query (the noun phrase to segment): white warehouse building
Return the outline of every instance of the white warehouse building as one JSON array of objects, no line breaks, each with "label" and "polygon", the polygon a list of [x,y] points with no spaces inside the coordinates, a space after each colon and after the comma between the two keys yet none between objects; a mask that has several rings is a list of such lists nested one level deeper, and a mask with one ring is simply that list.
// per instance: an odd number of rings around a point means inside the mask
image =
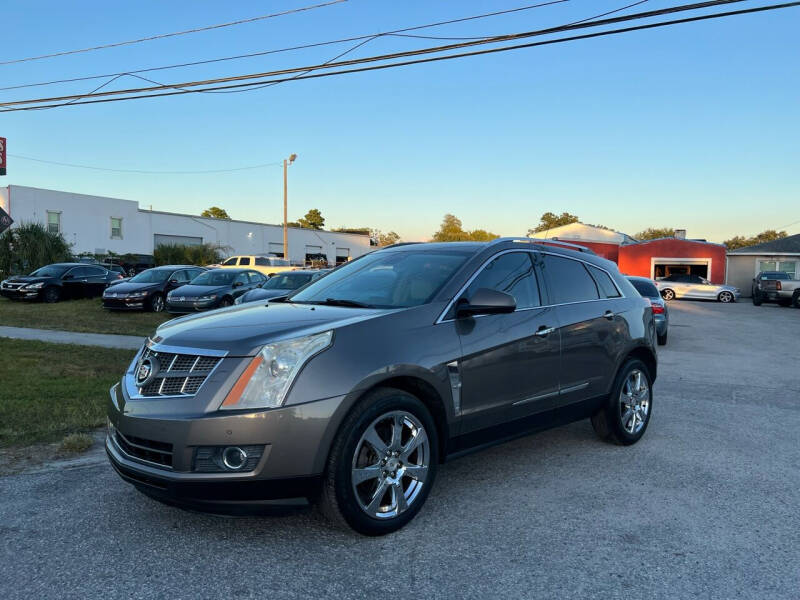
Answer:
[{"label": "white warehouse building", "polygon": [[[141,209],[136,201],[42,189],[15,185],[0,188],[0,205],[18,224],[24,222],[41,222],[51,231],[58,232],[72,245],[74,254],[86,252],[98,254],[115,253],[152,254],[155,247],[161,244],[198,244],[209,243],[220,247],[224,255],[249,254],[271,254],[283,257],[283,226],[234,220],[205,218],[198,216]],[[324,254],[331,265],[361,256],[371,250],[369,236],[290,227],[288,231],[289,260],[301,265],[309,255]]]}]

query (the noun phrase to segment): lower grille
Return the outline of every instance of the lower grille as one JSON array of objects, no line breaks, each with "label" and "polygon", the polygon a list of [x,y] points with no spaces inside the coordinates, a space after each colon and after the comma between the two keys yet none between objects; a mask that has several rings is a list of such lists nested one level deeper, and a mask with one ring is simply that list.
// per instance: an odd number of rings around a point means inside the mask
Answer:
[{"label": "lower grille", "polygon": [[161,467],[172,468],[173,464],[173,445],[168,443],[160,442],[132,436],[126,436],[114,429],[113,434],[113,438],[118,447],[126,454],[132,457]]}]

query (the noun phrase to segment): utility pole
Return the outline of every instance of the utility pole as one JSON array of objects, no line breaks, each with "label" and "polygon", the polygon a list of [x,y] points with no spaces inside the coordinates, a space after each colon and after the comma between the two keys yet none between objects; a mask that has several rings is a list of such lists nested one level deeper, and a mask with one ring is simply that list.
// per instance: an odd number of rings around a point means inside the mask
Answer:
[{"label": "utility pole", "polygon": [[297,156],[296,154],[291,154],[289,158],[283,160],[283,182],[284,186],[283,205],[284,216],[283,225],[283,257],[285,260],[289,260],[288,242],[288,166],[293,163]]}]

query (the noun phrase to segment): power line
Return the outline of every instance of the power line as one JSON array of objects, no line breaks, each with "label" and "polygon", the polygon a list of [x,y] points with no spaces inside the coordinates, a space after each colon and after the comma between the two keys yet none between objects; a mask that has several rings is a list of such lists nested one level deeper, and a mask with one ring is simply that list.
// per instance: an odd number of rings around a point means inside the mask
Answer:
[{"label": "power line", "polygon": [[58,52],[25,58],[0,61],[0,66],[33,61],[111,48],[135,44],[150,41],[235,26],[312,10],[344,2],[348,0],[332,0],[323,3],[245,19],[169,33],[156,35],[125,41],[105,44],[86,48]]},{"label": "power line", "polygon": [[[179,89],[192,87],[207,86],[223,83],[278,76],[315,70],[350,66],[370,62],[377,62],[418,55],[445,52],[473,46],[502,42],[590,27],[597,27],[632,20],[637,20],[685,11],[690,11],[745,1],[743,0],[710,0],[703,2],[678,6],[606,19],[579,22],[550,28],[498,36],[477,40],[362,58],[345,61],[264,72],[163,85],[145,88],[134,88],[89,94],[80,94],[5,102],[0,102],[0,107],[63,101],[101,96],[107,96],[153,92],[165,89]],[[220,86],[212,89],[227,89],[238,86]],[[258,82],[250,85],[260,85],[265,82]]]},{"label": "power line", "polygon": [[[323,73],[312,73],[292,78],[275,79],[271,82],[307,79],[384,69],[495,53],[631,32],[693,22],[774,10],[800,6],[800,1],[781,4],[686,18],[556,39],[460,53],[357,68],[344,69]],[[170,92],[150,93],[119,98],[83,99],[73,104],[88,104],[176,95],[191,93],[197,90],[180,90]],[[359,64],[403,56],[410,56],[433,52],[434,48],[343,62],[328,65],[329,67]],[[649,18],[655,12],[667,13],[690,9],[684,6],[646,13],[618,19],[600,21],[590,25],[594,27],[622,20]],[[504,41],[576,28],[570,27],[503,36]],[[262,81],[203,88],[202,91],[262,85]],[[31,110],[63,106],[63,104],[48,105],[5,109],[0,112]],[[737,2],[742,0],[721,0],[719,1],[702,3],[702,7]],[[258,77],[252,75],[224,78],[218,81],[238,81]],[[158,89],[168,89],[175,86],[163,86],[159,88],[143,88],[139,90],[126,90],[119,93],[133,93]],[[269,75],[287,73],[311,68],[305,67],[301,69],[291,69],[257,76],[262,78]],[[0,107],[6,105],[32,103],[38,101],[25,101],[10,103],[0,103]],[[63,99],[63,98],[39,99],[38,102]],[[114,92],[97,94],[97,96],[110,95]],[[195,85],[205,85],[205,82],[196,82]],[[453,45],[443,48],[452,49]],[[499,41],[494,39],[489,42]]]},{"label": "power line", "polygon": [[[386,32],[382,32],[282,48],[232,56],[181,63],[163,66],[131,70],[122,72],[71,78],[65,79],[1,87],[0,90],[5,90],[26,88],[112,77],[119,75],[126,75],[194,66],[262,56],[293,51],[380,37],[411,37],[402,34],[407,32],[464,22],[539,8],[572,1],[570,0],[549,0],[549,1],[498,11],[403,28]],[[488,36],[482,36],[478,38],[456,38],[459,39],[482,39]],[[433,35],[430,39],[437,39]]]},{"label": "power line", "polygon": [[123,169],[107,168],[88,165],[60,162],[41,159],[20,155],[8,154],[9,157],[41,163],[59,166],[117,173],[147,174],[164,175],[188,175],[215,174],[258,169],[271,166],[279,166],[283,163],[281,161],[234,168],[224,169],[215,169],[191,171],[159,171],[132,169]]}]

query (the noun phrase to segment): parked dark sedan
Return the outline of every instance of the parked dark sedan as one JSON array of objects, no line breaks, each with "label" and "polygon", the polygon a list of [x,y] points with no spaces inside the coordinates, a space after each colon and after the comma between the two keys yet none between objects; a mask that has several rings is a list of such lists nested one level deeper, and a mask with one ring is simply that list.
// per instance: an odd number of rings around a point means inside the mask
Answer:
[{"label": "parked dark sedan", "polygon": [[208,310],[233,305],[235,299],[248,291],[264,284],[267,280],[266,276],[254,270],[225,268],[209,270],[196,277],[188,284],[167,294],[167,312],[178,314]]},{"label": "parked dark sedan", "polygon": [[279,273],[273,276],[265,283],[260,287],[251,290],[235,299],[235,304],[239,304],[256,301],[261,301],[284,296],[321,277],[331,271],[331,269],[322,269],[320,270],[301,270]]},{"label": "parked dark sedan", "polygon": [[153,312],[161,312],[166,306],[166,296],[170,291],[187,284],[196,277],[206,271],[204,268],[190,265],[167,265],[146,270],[125,281],[109,287],[103,294],[103,304],[104,308],[115,310],[149,310]]},{"label": "parked dark sedan", "polygon": [[668,337],[669,315],[667,303],[661,295],[654,281],[646,278],[630,276],[628,279],[641,296],[650,302],[656,327],[658,345],[666,345]]},{"label": "parked dark sedan", "polygon": [[99,266],[79,263],[56,263],[38,269],[27,276],[19,276],[11,277],[0,283],[0,294],[11,299],[42,300],[49,303],[57,302],[62,299],[93,297],[100,296],[109,283],[121,277],[118,273],[111,272]]}]

